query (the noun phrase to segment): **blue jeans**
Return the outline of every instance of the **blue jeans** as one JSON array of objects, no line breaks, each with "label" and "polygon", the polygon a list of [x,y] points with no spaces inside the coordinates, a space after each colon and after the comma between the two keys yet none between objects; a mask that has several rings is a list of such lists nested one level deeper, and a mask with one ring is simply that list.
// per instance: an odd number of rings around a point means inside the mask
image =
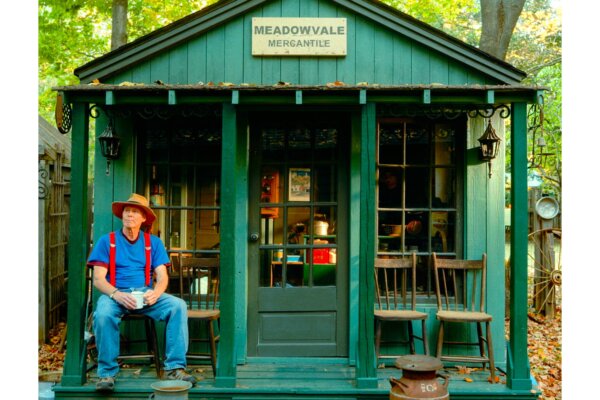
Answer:
[{"label": "blue jeans", "polygon": [[[188,348],[188,338],[187,307],[185,301],[169,294],[163,293],[155,304],[136,310],[128,310],[106,295],[101,295],[98,300],[94,314],[94,329],[96,344],[98,352],[98,367],[97,374],[99,378],[108,377],[113,377],[120,371],[117,361],[120,345],[120,336],[119,325],[124,314],[144,314],[158,321],[166,321],[166,337],[164,370],[169,370],[186,367],[186,355]],[[128,293],[130,290],[121,290]]]}]

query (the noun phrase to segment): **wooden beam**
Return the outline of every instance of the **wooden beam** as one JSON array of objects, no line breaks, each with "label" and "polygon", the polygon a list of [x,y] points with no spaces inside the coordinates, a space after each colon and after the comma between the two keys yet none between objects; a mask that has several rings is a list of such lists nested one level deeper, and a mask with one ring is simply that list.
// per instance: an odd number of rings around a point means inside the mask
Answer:
[{"label": "wooden beam", "polygon": [[359,282],[359,301],[358,342],[357,367],[356,372],[357,388],[376,388],[378,384],[376,368],[376,358],[374,350],[374,324],[373,305],[375,300],[373,279],[375,251],[375,228],[376,212],[374,195],[375,191],[375,158],[376,150],[375,146],[376,130],[376,105],[370,102],[362,107],[360,163],[360,216],[356,219],[360,221]]},{"label": "wooden beam", "polygon": [[486,91],[486,103],[489,104],[494,104],[495,100],[495,94],[494,90],[490,90]]},{"label": "wooden beam", "polygon": [[431,102],[431,90],[429,89],[424,89],[422,95],[422,103],[425,104],[430,104]]},{"label": "wooden beam", "polygon": [[236,105],[238,105],[240,100],[239,91],[237,90],[233,90],[231,94],[231,104]]},{"label": "wooden beam", "polygon": [[177,94],[175,90],[169,90],[168,93],[168,104],[171,105],[177,105]]},{"label": "wooden beam", "polygon": [[108,105],[114,105],[116,104],[116,100],[113,91],[106,91],[105,96],[105,104]]},{"label": "wooden beam", "polygon": [[508,350],[507,383],[510,389],[530,390],[532,386],[531,382],[527,346],[528,307],[527,302],[528,221],[527,168],[527,110],[526,103],[513,103],[511,117],[511,240],[510,253],[511,270],[510,281],[510,333]]},{"label": "wooden beam", "polygon": [[298,105],[302,105],[303,103],[303,94],[301,90],[297,90],[295,93],[296,103]]},{"label": "wooden beam", "polygon": [[75,103],[73,107],[71,172],[71,198],[69,228],[68,257],[68,283],[67,287],[69,299],[67,303],[67,349],[63,369],[62,384],[66,386],[78,386],[84,384],[86,379],[85,369],[86,355],[84,339],[84,330],[86,321],[85,308],[85,272],[86,259],[89,248],[89,239],[87,234],[88,224],[88,155],[89,125],[88,104],[82,103]]},{"label": "wooden beam", "polygon": [[359,104],[363,105],[367,104],[367,92],[365,89],[361,89],[359,92]]}]

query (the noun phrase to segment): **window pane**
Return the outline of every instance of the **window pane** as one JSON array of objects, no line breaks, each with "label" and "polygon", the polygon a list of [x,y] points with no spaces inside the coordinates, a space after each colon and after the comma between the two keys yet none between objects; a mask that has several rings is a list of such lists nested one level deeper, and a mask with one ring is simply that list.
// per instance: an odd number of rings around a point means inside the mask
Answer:
[{"label": "window pane", "polygon": [[210,167],[206,168],[204,167],[196,167],[196,194],[195,205],[206,207],[212,207],[220,205],[220,168]]},{"label": "window pane", "polygon": [[407,168],[405,173],[406,201],[406,208],[420,208],[429,207],[429,185],[426,183],[429,182],[429,168],[419,168],[416,167],[412,168]]},{"label": "window pane", "polygon": [[429,216],[427,212],[406,212],[406,225],[405,230],[406,234],[405,241],[406,251],[412,251],[416,250],[420,252],[425,252],[429,251],[429,237],[428,233],[429,227],[428,220],[429,222]]},{"label": "window pane", "polygon": [[[220,210],[201,210],[196,212],[196,214],[198,219],[195,221],[196,227],[195,237],[196,241],[192,248],[200,250],[214,250],[220,247]],[[190,236],[190,243],[192,243],[191,238]],[[188,225],[192,225],[189,221]]]},{"label": "window pane", "polygon": [[286,274],[286,278],[285,283],[286,287],[295,286],[303,286],[304,270],[304,254],[307,252],[304,250],[296,249],[294,250],[288,250],[287,254],[287,258],[285,264]]},{"label": "window pane", "polygon": [[379,208],[402,208],[402,169],[382,168],[379,174]]},{"label": "window pane", "polygon": [[429,128],[425,126],[413,124],[407,124],[406,131],[406,164],[412,165],[419,164],[429,164],[430,160],[429,135]]},{"label": "window pane", "polygon": [[379,141],[379,163],[384,164],[404,164],[404,160],[403,156],[404,150],[404,142],[403,123],[399,123],[395,124],[380,124]]},{"label": "window pane", "polygon": [[433,194],[432,207],[437,208],[448,208],[455,207],[455,201],[456,195],[454,190],[456,185],[455,186],[456,179],[455,174],[456,172],[454,168],[436,168],[434,171],[434,176],[432,182],[433,185],[432,190]]},{"label": "window pane", "polygon": [[432,251],[437,252],[456,252],[455,243],[455,236],[456,212],[450,211],[432,211],[431,216],[431,231]]}]

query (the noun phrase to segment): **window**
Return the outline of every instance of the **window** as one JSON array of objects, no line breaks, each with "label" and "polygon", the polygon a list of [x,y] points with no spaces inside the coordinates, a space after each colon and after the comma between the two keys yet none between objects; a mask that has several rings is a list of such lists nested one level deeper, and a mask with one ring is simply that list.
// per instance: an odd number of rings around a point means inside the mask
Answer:
[{"label": "window", "polygon": [[220,115],[210,114],[202,117],[172,117],[165,121],[154,119],[140,122],[141,128],[140,140],[141,154],[140,164],[143,172],[142,191],[150,199],[151,205],[158,217],[153,228],[153,233],[161,238],[170,254],[202,256],[219,253],[220,235],[221,148],[222,144]]},{"label": "window", "polygon": [[436,122],[425,119],[382,119],[378,121],[377,170],[378,185],[377,194],[378,209],[377,234],[377,256],[382,258],[401,257],[416,251],[418,256],[417,291],[431,293],[432,283],[429,265],[429,255],[434,252],[447,256],[455,256],[459,246],[458,222],[459,216],[459,194],[458,189],[459,175],[456,148],[457,135],[465,130],[465,122],[453,121]]}]

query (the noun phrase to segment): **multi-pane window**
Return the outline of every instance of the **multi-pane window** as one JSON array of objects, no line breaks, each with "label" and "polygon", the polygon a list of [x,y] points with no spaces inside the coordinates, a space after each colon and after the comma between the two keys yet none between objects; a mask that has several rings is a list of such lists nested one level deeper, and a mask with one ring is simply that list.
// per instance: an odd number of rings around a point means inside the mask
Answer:
[{"label": "multi-pane window", "polygon": [[429,255],[434,252],[449,256],[455,255],[460,244],[458,232],[459,206],[458,175],[456,145],[457,137],[465,125],[459,121],[449,122],[438,122],[418,118],[386,119],[378,120],[377,173],[378,181],[377,198],[378,206],[377,237],[377,257],[388,258],[402,257],[414,252],[418,254],[417,289],[422,292],[432,290],[429,263]]},{"label": "multi-pane window", "polygon": [[219,253],[220,241],[221,148],[222,142],[220,117],[213,115],[203,117],[171,118],[166,121],[155,120],[143,121],[140,136],[141,157],[140,164],[144,172],[141,190],[150,199],[151,205],[158,217],[153,227],[153,233],[161,238],[170,254],[188,256],[205,256]]}]

